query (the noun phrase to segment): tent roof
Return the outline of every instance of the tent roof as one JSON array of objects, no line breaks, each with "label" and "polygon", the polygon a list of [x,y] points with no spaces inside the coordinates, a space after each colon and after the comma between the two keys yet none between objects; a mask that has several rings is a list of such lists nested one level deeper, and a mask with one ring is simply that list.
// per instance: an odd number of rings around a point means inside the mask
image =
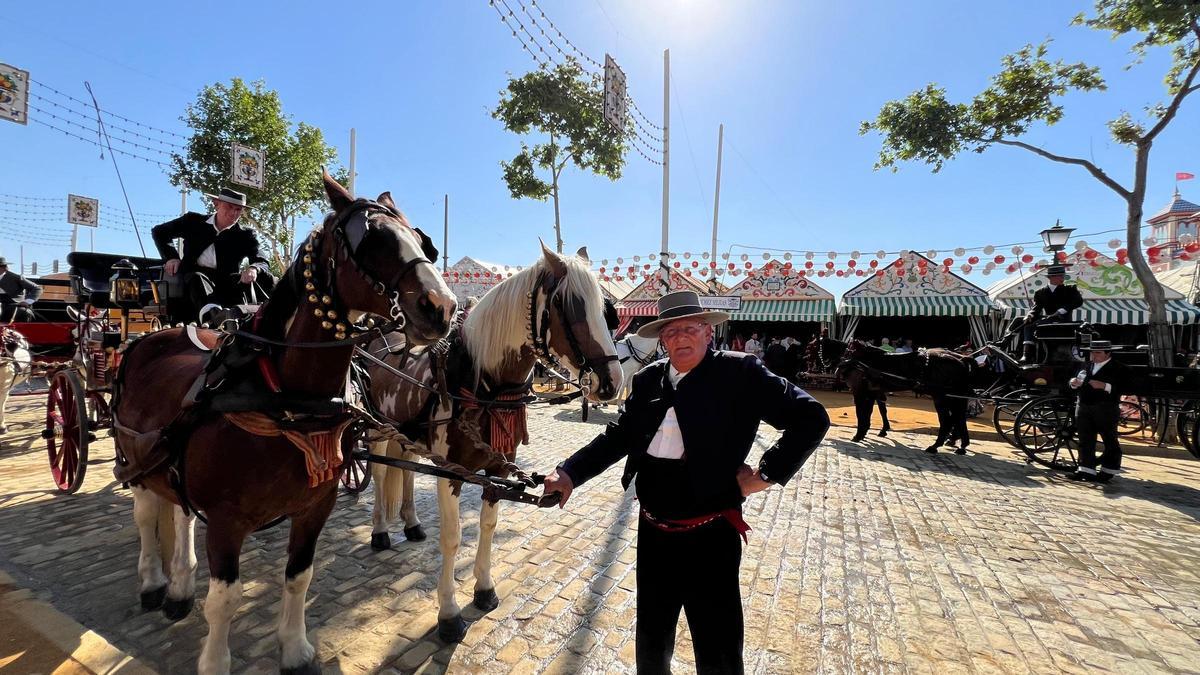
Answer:
[{"label": "tent roof", "polygon": [[[1090,248],[1085,248],[1067,256],[1068,273],[1069,281],[1076,285],[1085,300],[1144,299],[1143,289],[1132,269],[1118,263],[1113,259]],[[1019,272],[1000,281],[989,289],[990,296],[997,300],[1015,300],[1029,298],[1039,289],[1047,285],[1048,268],[1043,267],[1032,273]],[[1166,299],[1182,299],[1182,294],[1170,288],[1164,288]]]},{"label": "tent roof", "polygon": [[[625,301],[646,300],[654,300],[662,296],[658,275],[654,274],[642,282],[621,300]],[[670,290],[691,290],[701,294],[707,294],[707,289],[704,283],[697,278],[684,275],[677,270],[671,269],[669,275]]]},{"label": "tent roof", "polygon": [[519,271],[519,267],[498,263],[483,261],[470,256],[465,256],[449,268],[460,271],[469,269],[472,271],[487,271],[492,272]]},{"label": "tent roof", "polygon": [[1176,190],[1170,203],[1146,222],[1153,223],[1178,215],[1188,215],[1200,212],[1200,205],[1195,204],[1182,198],[1178,190]]},{"label": "tent roof", "polygon": [[[946,271],[942,264],[937,263],[918,253],[909,251],[905,256],[900,257],[882,269],[883,275],[873,275],[845,293],[843,299],[859,297],[901,297],[956,296],[987,296],[987,292],[952,272]],[[920,275],[918,271],[920,260],[926,261],[926,275]],[[902,260],[907,273],[902,276],[897,274],[896,269]]]},{"label": "tent roof", "polygon": [[1157,278],[1162,285],[1180,293],[1187,299],[1193,302],[1200,302],[1200,266],[1200,262],[1187,262],[1179,267],[1159,274]]},{"label": "tent roof", "polygon": [[833,295],[806,276],[800,276],[795,269],[790,269],[785,277],[781,272],[785,264],[777,260],[770,260],[757,270],[753,276],[744,279],[723,294],[740,296],[745,300],[804,300],[833,299]]}]

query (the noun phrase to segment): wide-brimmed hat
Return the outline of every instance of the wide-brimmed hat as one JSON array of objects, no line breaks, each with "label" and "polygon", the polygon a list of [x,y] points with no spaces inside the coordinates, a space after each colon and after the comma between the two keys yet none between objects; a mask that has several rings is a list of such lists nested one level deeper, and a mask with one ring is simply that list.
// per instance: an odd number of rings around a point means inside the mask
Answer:
[{"label": "wide-brimmed hat", "polygon": [[638,329],[637,336],[645,338],[657,338],[665,325],[679,319],[688,318],[699,320],[712,325],[722,323],[730,318],[730,314],[723,311],[706,309],[701,306],[698,293],[691,291],[676,291],[663,296],[658,301],[658,318],[646,324]]},{"label": "wide-brimmed hat", "polygon": [[207,197],[232,204],[243,207],[247,206],[247,198],[245,193],[240,192],[227,188],[223,188],[216,194],[206,194]]},{"label": "wide-brimmed hat", "polygon": [[1082,347],[1082,351],[1088,352],[1097,351],[1103,351],[1112,352],[1112,344],[1110,340],[1093,339],[1088,345]]},{"label": "wide-brimmed hat", "polygon": [[2,256],[0,256],[0,266],[8,266],[9,264],[6,258]]},{"label": "wide-brimmed hat", "polygon": [[1051,265],[1047,267],[1047,276],[1066,276],[1066,266],[1062,265]]}]

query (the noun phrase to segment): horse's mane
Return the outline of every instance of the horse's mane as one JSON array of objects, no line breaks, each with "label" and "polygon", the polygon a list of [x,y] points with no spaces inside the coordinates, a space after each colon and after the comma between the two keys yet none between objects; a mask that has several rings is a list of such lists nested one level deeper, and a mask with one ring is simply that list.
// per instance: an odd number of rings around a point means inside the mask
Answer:
[{"label": "horse's mane", "polygon": [[[550,273],[549,264],[543,256],[529,267],[504,280],[487,292],[470,312],[461,329],[463,340],[474,363],[476,374],[496,370],[508,360],[515,357],[515,352],[527,337],[529,329],[529,294],[545,273]],[[589,269],[588,263],[576,257],[562,256],[568,272],[551,295],[566,294],[582,301],[592,335],[607,334],[607,327],[602,324],[603,300],[599,285]]]}]

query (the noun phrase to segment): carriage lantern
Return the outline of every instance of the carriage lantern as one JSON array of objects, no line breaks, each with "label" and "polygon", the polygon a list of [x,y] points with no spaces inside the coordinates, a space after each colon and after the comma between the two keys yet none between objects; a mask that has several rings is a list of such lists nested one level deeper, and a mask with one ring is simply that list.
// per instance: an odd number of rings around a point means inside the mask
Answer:
[{"label": "carriage lantern", "polygon": [[115,305],[126,309],[135,308],[140,305],[140,284],[136,273],[139,268],[126,258],[121,258],[111,268],[115,272],[110,279],[110,301]]},{"label": "carriage lantern", "polygon": [[1065,248],[1074,228],[1065,228],[1061,226],[1060,220],[1056,220],[1055,226],[1043,230],[1040,234],[1046,247],[1053,252],[1061,251]]}]

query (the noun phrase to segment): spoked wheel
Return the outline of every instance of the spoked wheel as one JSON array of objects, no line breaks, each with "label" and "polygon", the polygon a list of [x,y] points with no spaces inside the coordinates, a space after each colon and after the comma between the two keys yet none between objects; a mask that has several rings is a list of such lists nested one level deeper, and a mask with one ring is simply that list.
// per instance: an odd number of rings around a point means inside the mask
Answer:
[{"label": "spoked wheel", "polygon": [[1151,413],[1141,398],[1134,400],[1123,400],[1119,403],[1118,414],[1119,412],[1117,434],[1124,436],[1137,434],[1146,429],[1151,420]]},{"label": "spoked wheel", "polygon": [[1078,445],[1075,429],[1074,408],[1074,398],[1057,395],[1048,395],[1028,401],[1016,415],[1013,428],[1013,435],[1017,445],[1033,462],[1058,470],[1073,471],[1078,467],[1077,453]]},{"label": "spoked wheel", "polygon": [[42,434],[47,442],[48,455],[52,476],[58,489],[65,494],[75,493],[82,485],[86,472],[88,455],[89,431],[86,391],[78,373],[74,370],[64,370],[56,374],[51,381],[47,403],[46,427]]},{"label": "spoked wheel", "polygon": [[369,486],[371,478],[369,463],[364,459],[355,459],[352,454],[363,449],[362,434],[364,430],[364,424],[360,422],[353,422],[344,431],[342,440],[345,465],[342,472],[341,479],[342,484],[350,494],[359,494]]},{"label": "spoked wheel", "polygon": [[1015,447],[1019,447],[1013,435],[1014,424],[1017,413],[1027,403],[1039,395],[1029,390],[1017,390],[995,399],[992,417],[993,425],[996,431],[1006,442]]},{"label": "spoked wheel", "polygon": [[1176,429],[1179,440],[1190,453],[1200,459],[1200,401],[1190,401],[1178,412],[1176,420]]}]

